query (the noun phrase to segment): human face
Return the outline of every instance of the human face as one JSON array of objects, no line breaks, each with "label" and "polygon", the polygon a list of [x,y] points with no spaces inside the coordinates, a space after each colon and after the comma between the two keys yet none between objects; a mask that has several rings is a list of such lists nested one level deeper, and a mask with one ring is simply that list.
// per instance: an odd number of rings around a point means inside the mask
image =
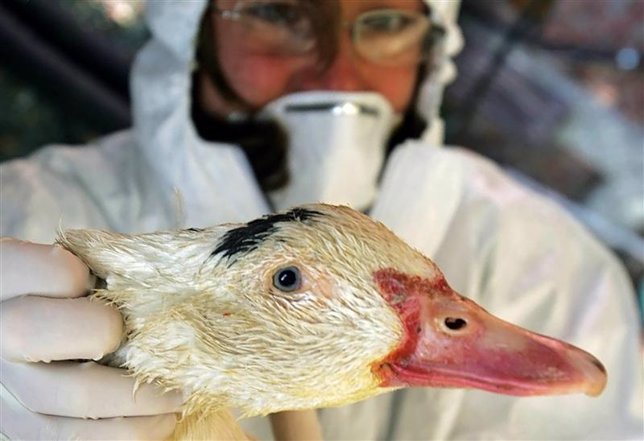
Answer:
[{"label": "human face", "polygon": [[[337,53],[327,68],[320,69],[314,54],[292,55],[259,53],[244,46],[240,27],[233,21],[215,18],[215,37],[220,68],[231,87],[250,109],[240,109],[225,101],[211,85],[205,84],[205,104],[208,109],[221,116],[237,111],[255,110],[284,95],[297,92],[315,90],[344,91],[350,92],[363,91],[376,92],[384,96],[396,111],[401,113],[405,111],[411,100],[418,73],[418,65],[390,66],[379,65],[360,56],[354,49],[350,33],[343,26],[339,37]],[[419,0],[340,0],[341,23],[352,23],[362,13],[377,9],[395,9],[418,12],[423,12],[423,2]],[[215,4],[219,9],[228,10],[234,8],[235,0],[219,0]]]}]

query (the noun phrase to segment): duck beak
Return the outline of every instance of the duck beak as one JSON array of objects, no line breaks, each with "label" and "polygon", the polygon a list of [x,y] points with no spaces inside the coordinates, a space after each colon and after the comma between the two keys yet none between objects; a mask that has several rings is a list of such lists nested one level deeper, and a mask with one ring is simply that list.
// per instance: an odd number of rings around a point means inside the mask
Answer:
[{"label": "duck beak", "polygon": [[[400,315],[405,329],[405,337],[402,344],[384,360],[373,368],[382,380],[381,387],[410,387],[419,386],[475,388],[498,393],[523,396],[563,394],[581,392],[593,396],[600,395],[606,384],[606,371],[600,362],[590,354],[567,343],[531,332],[494,317],[478,305],[454,292],[443,280],[433,281],[390,272],[384,276],[376,274],[376,280],[383,295]],[[399,293],[391,293],[392,287]],[[392,276],[397,283],[391,283]]]}]

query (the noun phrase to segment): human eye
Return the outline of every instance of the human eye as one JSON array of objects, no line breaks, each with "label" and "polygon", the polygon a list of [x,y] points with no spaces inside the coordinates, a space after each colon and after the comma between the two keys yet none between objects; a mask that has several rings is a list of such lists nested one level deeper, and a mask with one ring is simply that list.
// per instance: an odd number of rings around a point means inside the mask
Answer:
[{"label": "human eye", "polygon": [[401,65],[416,63],[423,58],[423,45],[431,26],[430,18],[421,13],[392,9],[385,9],[366,12],[357,19],[352,29],[355,47],[364,58],[384,64]]},{"label": "human eye", "polygon": [[361,17],[360,22],[363,32],[367,32],[379,34],[393,34],[405,32],[418,26],[419,22],[426,18],[419,14],[408,13],[403,11],[393,10],[380,10],[370,12],[365,14]]},{"label": "human eye", "polygon": [[300,7],[295,3],[274,1],[272,2],[255,2],[247,5],[243,10],[243,14],[250,18],[259,20],[269,25],[282,27],[290,29],[299,29],[307,19]]}]

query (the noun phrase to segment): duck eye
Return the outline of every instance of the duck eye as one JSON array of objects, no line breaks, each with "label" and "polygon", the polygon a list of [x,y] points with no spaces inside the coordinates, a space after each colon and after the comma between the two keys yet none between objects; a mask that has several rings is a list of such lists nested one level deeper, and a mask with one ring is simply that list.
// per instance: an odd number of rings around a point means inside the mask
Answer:
[{"label": "duck eye", "polygon": [[300,272],[298,268],[293,266],[289,266],[281,269],[276,272],[273,277],[273,285],[278,289],[285,292],[291,292],[300,288],[301,284],[301,277]]}]

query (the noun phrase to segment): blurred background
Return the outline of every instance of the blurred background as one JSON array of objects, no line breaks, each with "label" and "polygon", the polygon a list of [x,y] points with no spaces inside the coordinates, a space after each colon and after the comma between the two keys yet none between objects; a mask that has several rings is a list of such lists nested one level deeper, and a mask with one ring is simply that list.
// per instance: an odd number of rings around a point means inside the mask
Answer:
[{"label": "blurred background", "polygon": [[[525,183],[557,200],[618,254],[627,267],[644,311],[644,0],[463,0],[460,21],[467,46],[457,58],[458,78],[446,91],[443,110],[447,125],[447,144],[461,144],[492,158]],[[23,156],[48,143],[81,143],[130,125],[128,70],[134,54],[148,36],[141,20],[145,0],[0,0],[0,161]]]}]

